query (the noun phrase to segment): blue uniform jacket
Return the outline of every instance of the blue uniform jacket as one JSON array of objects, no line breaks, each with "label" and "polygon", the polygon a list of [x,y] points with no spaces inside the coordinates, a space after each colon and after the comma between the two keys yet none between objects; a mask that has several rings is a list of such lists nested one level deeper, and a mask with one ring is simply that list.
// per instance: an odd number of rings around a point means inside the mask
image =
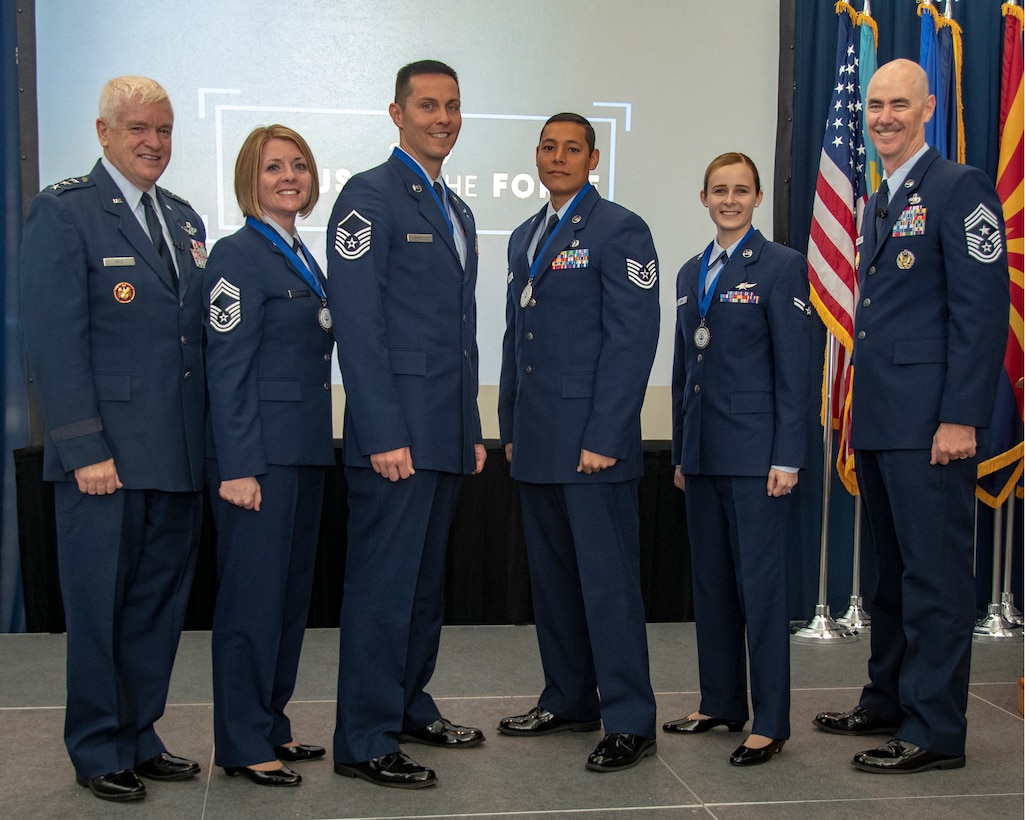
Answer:
[{"label": "blue uniform jacket", "polygon": [[734,253],[720,273],[706,318],[711,340],[704,350],[696,348],[692,337],[700,322],[699,297],[700,255],[686,262],[677,276],[677,315],[673,377],[673,436],[672,459],[685,475],[767,476],[771,465],[804,468],[811,365],[811,315],[807,261],[800,253],[768,241],[756,230]]},{"label": "blue uniform jacket", "polygon": [[[325,465],[334,463],[331,424],[330,368],[333,337],[317,323],[322,300],[276,246],[252,228],[244,227],[231,236],[220,239],[213,248],[203,279],[208,308],[206,358],[212,442],[208,455],[216,456],[221,479],[257,476],[265,472],[268,465]],[[314,261],[315,274],[324,284],[324,277]]]},{"label": "blue uniform jacket", "polygon": [[1002,209],[991,182],[979,169],[945,160],[931,147],[911,169],[903,186],[892,194],[880,235],[875,229],[876,199],[871,200],[864,220],[859,269],[860,297],[855,316],[854,367],[851,440],[855,450],[928,449],[941,421],[988,428],[992,415],[997,379],[1006,345],[1009,293]]},{"label": "blue uniform jacket", "polygon": [[[563,221],[549,243],[532,286],[534,304],[521,308],[520,297],[530,275],[526,252],[544,209],[514,231],[509,241],[506,321],[499,395],[499,420],[502,443],[513,443],[511,474],[517,480],[536,483],[619,482],[639,478],[643,473],[640,413],[659,332],[657,257],[649,229],[639,216],[601,197],[593,188]],[[581,448],[618,459],[615,467],[590,475],[577,472]]]},{"label": "blue uniform jacket", "polygon": [[112,458],[125,488],[194,492],[202,488],[204,443],[204,368],[202,354],[203,297],[200,267],[205,262],[204,225],[195,211],[183,200],[161,188],[156,196],[170,231],[180,275],[178,289],[144,228],[122,200],[120,190],[99,161],[88,176],[69,179],[44,189],[32,202],[26,221],[21,260],[23,316],[29,364],[47,427],[44,470],[46,480],[71,481],[75,469]]},{"label": "blue uniform jacket", "polygon": [[474,445],[482,442],[477,398],[478,378],[475,289],[477,276],[476,230],[470,209],[450,192],[467,244],[466,269],[460,264],[453,237],[433,195],[419,175],[394,156],[383,164],[349,179],[335,203],[328,229],[328,289],[346,398],[344,422],[344,461],[347,466],[370,467],[369,455],[409,446],[414,468],[466,474],[475,470]]}]

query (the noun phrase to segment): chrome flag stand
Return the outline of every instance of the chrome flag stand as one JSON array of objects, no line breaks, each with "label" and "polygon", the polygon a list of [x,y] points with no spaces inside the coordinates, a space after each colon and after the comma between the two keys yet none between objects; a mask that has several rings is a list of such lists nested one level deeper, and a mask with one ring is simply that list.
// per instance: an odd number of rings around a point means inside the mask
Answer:
[{"label": "chrome flag stand", "polygon": [[[977,622],[973,631],[973,639],[981,641],[995,641],[1020,642],[1024,639],[1020,615],[1013,605],[1013,598],[1010,591],[1010,560],[1012,551],[1013,511],[1013,491],[1008,504],[1009,511],[1006,541],[1006,561],[1001,561],[1001,548],[1003,539],[1003,507],[994,508],[992,583],[991,602],[988,607],[987,615]],[[1003,592],[1001,592],[1001,564],[1004,564],[1004,577]],[[1012,619],[1004,615],[1005,606]]]},{"label": "chrome flag stand", "polygon": [[[823,467],[822,513],[818,597],[814,616],[805,626],[792,628],[792,641],[804,643],[816,643],[822,645],[844,643],[857,640],[857,635],[847,628],[840,626],[830,617],[827,600],[827,578],[828,532],[832,470],[832,424],[828,419],[823,425]],[[828,365],[826,407],[832,408],[833,374],[837,340],[831,332],[828,336],[827,361]]]},{"label": "chrome flag stand", "polygon": [[847,628],[856,633],[868,630],[870,626],[870,614],[863,609],[860,591],[861,520],[861,499],[859,494],[855,499],[853,544],[852,588],[848,607],[843,616],[836,619],[837,624]]}]

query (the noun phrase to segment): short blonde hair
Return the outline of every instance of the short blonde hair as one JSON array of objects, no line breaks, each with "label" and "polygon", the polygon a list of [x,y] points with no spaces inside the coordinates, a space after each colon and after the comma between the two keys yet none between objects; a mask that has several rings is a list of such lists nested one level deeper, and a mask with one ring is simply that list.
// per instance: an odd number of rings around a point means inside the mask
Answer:
[{"label": "short blonde hair", "polygon": [[257,127],[249,134],[241,147],[236,161],[234,183],[235,196],[244,216],[262,217],[262,209],[259,204],[258,191],[263,147],[272,139],[281,139],[293,142],[305,158],[308,166],[311,178],[310,193],[307,201],[298,213],[305,218],[314,209],[319,197],[319,180],[316,163],[308,145],[302,136],[289,127],[278,124]]},{"label": "short blonde hair", "polygon": [[99,116],[108,126],[116,127],[126,106],[133,103],[139,103],[146,105],[165,102],[171,107],[170,99],[165,89],[156,81],[146,77],[131,75],[127,75],[114,78],[107,82],[101,92],[99,100]]}]

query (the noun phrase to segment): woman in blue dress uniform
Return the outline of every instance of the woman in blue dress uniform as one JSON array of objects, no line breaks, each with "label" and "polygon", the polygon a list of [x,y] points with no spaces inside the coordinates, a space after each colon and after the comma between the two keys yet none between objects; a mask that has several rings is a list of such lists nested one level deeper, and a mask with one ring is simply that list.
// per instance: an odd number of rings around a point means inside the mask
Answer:
[{"label": "woman in blue dress uniform", "polygon": [[684,491],[691,550],[701,695],[700,710],[663,726],[667,733],[697,734],[721,725],[739,733],[748,719],[747,662],[749,657],[754,720],[751,734],[729,759],[736,766],[768,762],[789,736],[789,626],[785,573],[792,490],[804,465],[811,362],[809,290],[806,259],[801,254],[766,240],[752,225],[753,212],[763,198],[757,170],[748,156],[731,152],[714,159],[706,172],[700,197],[717,229],[715,240],[699,256],[685,263],[677,278],[677,321],[673,382],[673,458],[676,486]]},{"label": "woman in blue dress uniform", "polygon": [[231,776],[244,775],[261,785],[294,786],[302,778],[283,764],[322,757],[325,749],[296,743],[284,709],[293,691],[310,599],[323,493],[324,466],[334,462],[330,407],[331,321],[324,289],[325,277],[295,231],[296,215],[309,215],[320,192],[314,159],[304,138],[285,126],[273,125],[255,129],[244,142],[235,165],[235,193],[247,224],[235,234],[218,241],[205,270],[208,305],[206,364],[212,379],[209,385],[210,491],[218,533],[217,556],[219,584],[212,636],[216,761]]}]

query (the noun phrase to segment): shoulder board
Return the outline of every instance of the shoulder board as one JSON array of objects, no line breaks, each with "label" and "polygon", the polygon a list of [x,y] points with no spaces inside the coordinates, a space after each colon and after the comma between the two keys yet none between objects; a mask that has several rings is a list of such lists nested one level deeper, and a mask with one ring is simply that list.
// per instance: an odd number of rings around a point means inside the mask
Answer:
[{"label": "shoulder board", "polygon": [[191,208],[191,203],[184,198],[162,187],[158,186],[161,193],[168,197],[173,199]]},{"label": "shoulder board", "polygon": [[89,186],[93,184],[93,180],[87,175],[79,177],[71,177],[48,186],[42,190],[51,191],[57,193],[62,193],[67,190]]}]

